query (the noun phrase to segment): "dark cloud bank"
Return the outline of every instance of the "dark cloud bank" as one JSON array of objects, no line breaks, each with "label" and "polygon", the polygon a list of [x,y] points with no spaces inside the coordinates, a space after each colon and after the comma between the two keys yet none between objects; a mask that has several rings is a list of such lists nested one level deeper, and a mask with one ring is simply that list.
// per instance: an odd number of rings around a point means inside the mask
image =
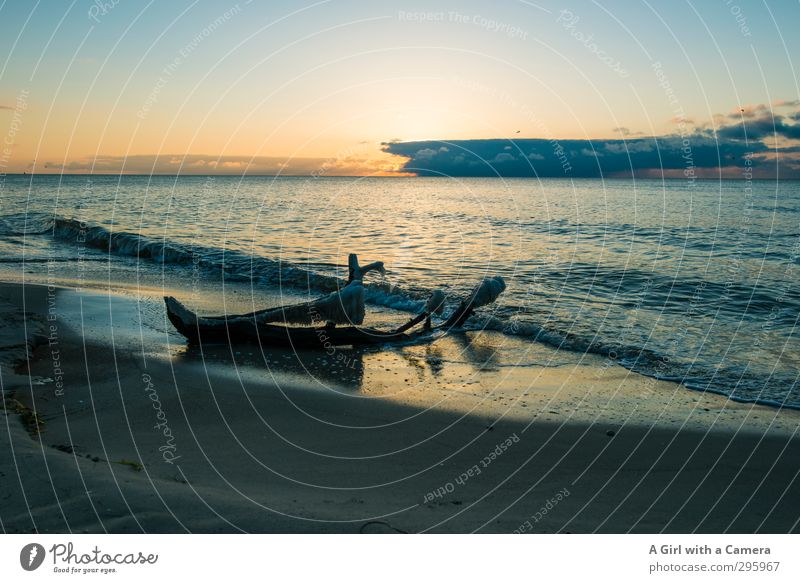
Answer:
[{"label": "dark cloud bank", "polygon": [[759,116],[740,116],[739,120],[717,128],[716,133],[706,129],[693,129],[685,135],[586,140],[510,139],[493,139],[442,141],[389,142],[382,145],[386,152],[408,158],[402,171],[415,172],[421,176],[501,177],[630,177],[741,178],[746,175],[758,178],[800,178],[799,148],[790,142],[800,138],[800,124],[786,123],[794,117],[764,114]]}]

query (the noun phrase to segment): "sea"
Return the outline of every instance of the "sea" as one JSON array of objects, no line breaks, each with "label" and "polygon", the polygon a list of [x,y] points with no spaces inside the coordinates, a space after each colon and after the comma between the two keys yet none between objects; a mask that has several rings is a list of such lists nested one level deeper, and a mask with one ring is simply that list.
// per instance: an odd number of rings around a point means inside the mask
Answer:
[{"label": "sea", "polygon": [[[233,290],[253,296],[256,308],[261,292],[278,292],[292,298],[316,297],[336,289],[346,278],[348,253],[357,253],[362,264],[381,259],[388,270],[385,278],[369,276],[367,291],[368,323],[385,323],[420,311],[432,290],[443,289],[452,307],[486,276],[502,275],[508,287],[497,303],[480,311],[466,326],[516,339],[514,346],[546,345],[561,351],[598,354],[642,375],[679,382],[689,389],[723,394],[737,401],[800,409],[800,182],[744,180],[413,178],[166,176],[7,175],[0,180],[0,279],[31,282],[100,280],[142,283],[178,290],[196,286],[222,295]],[[514,359],[524,362],[526,351],[517,349]]]}]

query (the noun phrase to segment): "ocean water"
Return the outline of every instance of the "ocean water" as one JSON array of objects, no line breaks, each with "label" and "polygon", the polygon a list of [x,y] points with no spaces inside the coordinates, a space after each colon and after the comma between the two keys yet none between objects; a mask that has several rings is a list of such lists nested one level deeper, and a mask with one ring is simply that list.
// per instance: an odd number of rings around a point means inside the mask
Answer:
[{"label": "ocean water", "polygon": [[388,270],[386,282],[375,279],[368,289],[368,306],[379,322],[381,312],[418,310],[433,289],[444,288],[453,304],[484,276],[502,274],[509,287],[498,303],[468,324],[568,351],[597,353],[645,375],[678,381],[695,390],[719,392],[737,400],[800,408],[800,264],[800,182],[714,181],[398,178],[276,178],[266,177],[6,176],[0,190],[0,274],[71,278],[90,267],[113,278],[185,281],[255,290],[280,288],[292,294],[313,296],[334,289],[345,276],[347,253],[357,252],[363,263],[383,259]]}]

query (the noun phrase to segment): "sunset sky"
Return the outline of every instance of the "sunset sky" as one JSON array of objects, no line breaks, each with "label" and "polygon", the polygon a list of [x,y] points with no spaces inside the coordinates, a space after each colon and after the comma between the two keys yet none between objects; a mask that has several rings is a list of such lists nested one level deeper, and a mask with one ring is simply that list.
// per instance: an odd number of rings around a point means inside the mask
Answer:
[{"label": "sunset sky", "polygon": [[[541,161],[539,175],[558,175],[559,143],[575,170],[613,156],[648,151],[679,148],[684,137],[693,141],[698,173],[711,175],[753,151],[764,175],[775,175],[777,151],[782,177],[799,174],[795,160],[800,142],[800,84],[792,63],[800,57],[799,2],[590,2],[355,2],[334,0],[317,2],[95,1],[14,1],[0,3],[0,130],[4,135],[1,172],[264,173],[344,175],[426,173],[522,175]],[[645,176],[660,162],[643,156],[628,163]],[[481,146],[480,163],[469,165],[475,146]],[[679,161],[666,169],[678,175],[686,164]]]}]

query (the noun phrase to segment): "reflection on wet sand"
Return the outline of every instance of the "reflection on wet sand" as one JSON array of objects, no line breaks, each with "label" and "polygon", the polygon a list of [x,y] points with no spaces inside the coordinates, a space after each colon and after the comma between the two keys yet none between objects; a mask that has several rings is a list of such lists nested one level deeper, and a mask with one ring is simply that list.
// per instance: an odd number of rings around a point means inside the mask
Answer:
[{"label": "reflection on wet sand", "polygon": [[271,347],[267,350],[255,345],[236,346],[232,347],[223,345],[205,345],[201,347],[188,346],[174,356],[179,362],[191,362],[204,365],[233,364],[238,368],[246,368],[260,370],[276,378],[288,378],[317,383],[325,387],[359,391],[364,381],[364,356],[365,350],[340,348],[330,352],[323,351],[296,350]]},{"label": "reflection on wet sand", "polygon": [[460,349],[460,353],[463,359],[480,371],[495,371],[499,369],[500,361],[498,351],[499,347],[497,341],[498,335],[488,335],[481,333],[476,333],[468,332],[468,333],[453,335],[452,337],[454,342]]},{"label": "reflection on wet sand", "polygon": [[451,334],[432,344],[414,344],[388,347],[338,348],[328,351],[298,350],[271,347],[263,349],[256,345],[229,346],[221,345],[185,346],[174,357],[176,361],[204,366],[234,364],[238,370],[246,369],[262,371],[274,377],[314,382],[323,387],[355,392],[363,391],[366,377],[375,377],[385,374],[387,362],[399,358],[413,374],[417,383],[424,383],[429,380],[442,378],[447,363],[458,364],[465,362],[478,371],[498,371],[500,359],[497,344],[487,335],[473,333]]},{"label": "reflection on wet sand", "polygon": [[469,333],[453,334],[432,344],[413,344],[387,347],[339,348],[329,351],[299,350],[251,345],[232,346],[218,345],[186,346],[173,357],[179,362],[205,366],[234,364],[238,370],[247,369],[264,372],[276,378],[299,379],[306,383],[312,382],[324,387],[355,392],[363,391],[366,377],[377,377],[385,374],[388,361],[400,360],[406,365],[419,385],[445,376],[445,365],[469,364],[476,371],[488,372],[500,370],[501,361],[495,335]]}]

